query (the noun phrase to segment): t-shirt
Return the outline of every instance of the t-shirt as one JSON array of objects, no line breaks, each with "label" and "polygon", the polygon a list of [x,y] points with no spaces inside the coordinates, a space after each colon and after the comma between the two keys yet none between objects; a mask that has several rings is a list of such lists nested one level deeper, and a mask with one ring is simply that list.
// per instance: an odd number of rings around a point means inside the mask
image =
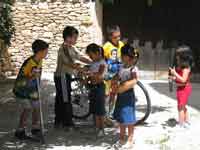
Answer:
[{"label": "t-shirt", "polygon": [[42,65],[42,61],[38,62],[36,62],[33,57],[30,57],[26,60],[24,62],[21,67],[17,77],[15,83],[13,91],[16,96],[16,97],[28,99],[38,100],[39,97],[37,85],[37,78],[41,79]]},{"label": "t-shirt", "polygon": [[[106,42],[103,47],[104,51],[104,57],[107,59],[112,59],[110,58],[115,59],[116,59],[120,60],[121,58],[121,49],[124,45],[124,43],[120,41],[119,40],[119,44],[118,47],[114,46],[111,42]],[[114,51],[118,52],[116,54],[114,53],[112,52]],[[112,55],[114,54],[114,56]]]},{"label": "t-shirt", "polygon": [[120,82],[124,82],[135,78],[137,79],[138,77],[138,68],[136,66],[132,66],[127,68],[123,65],[122,64],[119,70],[118,74],[120,81]]},{"label": "t-shirt", "polygon": [[61,75],[66,73],[71,74],[76,74],[77,70],[75,70],[68,65],[70,65],[74,63],[76,62],[74,61],[81,59],[79,58],[85,55],[79,51],[73,46],[70,48],[64,48],[63,43],[62,46],[59,48],[57,60],[57,66],[55,74],[57,76],[61,76]]},{"label": "t-shirt", "polygon": [[101,65],[104,65],[105,66],[105,70],[104,71],[103,76],[106,74],[107,70],[107,66],[105,60],[102,59],[102,60],[92,63],[89,68],[89,71],[93,73],[97,73],[99,70]]}]

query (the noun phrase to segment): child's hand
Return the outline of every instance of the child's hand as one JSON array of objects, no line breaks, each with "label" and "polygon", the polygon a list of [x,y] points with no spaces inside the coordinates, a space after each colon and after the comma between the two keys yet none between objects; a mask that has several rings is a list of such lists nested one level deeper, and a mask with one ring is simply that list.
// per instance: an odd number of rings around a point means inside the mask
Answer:
[{"label": "child's hand", "polygon": [[73,68],[76,69],[80,69],[81,67],[82,66],[78,63],[74,63],[76,64],[73,64]]},{"label": "child's hand", "polygon": [[170,74],[174,76],[176,72],[175,69],[176,68],[173,68],[169,67]]}]

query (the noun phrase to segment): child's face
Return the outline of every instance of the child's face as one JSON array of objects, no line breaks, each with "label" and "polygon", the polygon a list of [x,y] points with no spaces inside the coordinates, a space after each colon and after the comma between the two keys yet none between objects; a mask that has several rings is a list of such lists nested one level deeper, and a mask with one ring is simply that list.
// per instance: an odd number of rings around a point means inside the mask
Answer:
[{"label": "child's face", "polygon": [[122,34],[118,31],[119,32],[113,32],[111,36],[111,41],[113,44],[118,45],[121,35]]},{"label": "child's face", "polygon": [[90,59],[92,59],[92,61],[96,61],[100,59],[100,53],[99,52],[93,53],[95,52],[90,52],[89,54],[88,52],[88,57],[89,55]]},{"label": "child's face", "polygon": [[66,37],[65,42],[64,40],[65,45],[70,46],[75,45],[78,38],[78,34],[73,34],[72,36]]},{"label": "child's face", "polygon": [[122,55],[121,58],[122,58],[122,62],[126,65],[131,65],[135,63],[136,59],[125,55]]},{"label": "child's face", "polygon": [[37,56],[41,59],[47,58],[46,57],[48,52],[48,48],[43,50],[42,50],[37,53]]}]

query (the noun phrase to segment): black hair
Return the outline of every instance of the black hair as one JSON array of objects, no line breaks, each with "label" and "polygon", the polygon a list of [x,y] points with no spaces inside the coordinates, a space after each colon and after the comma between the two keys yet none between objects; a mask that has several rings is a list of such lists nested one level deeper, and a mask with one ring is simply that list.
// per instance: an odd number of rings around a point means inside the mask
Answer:
[{"label": "black hair", "polygon": [[111,25],[106,27],[108,28],[106,29],[108,37],[109,36],[111,36],[113,32],[120,32],[120,27],[117,25]]},{"label": "black hair", "polygon": [[48,48],[49,46],[50,45],[46,42],[42,40],[38,39],[36,40],[32,43],[32,50],[34,54],[35,54],[40,51]]},{"label": "black hair", "polygon": [[102,57],[104,57],[103,50],[104,49],[100,46],[94,43],[90,44],[89,44],[86,49],[86,53],[88,54],[89,53],[100,53]]},{"label": "black hair", "polygon": [[[186,68],[191,67],[192,69],[193,63],[193,58],[192,51],[189,46],[184,45],[179,47],[178,47],[176,51],[176,54],[174,55],[179,56],[180,62],[181,69],[182,68]],[[176,61],[176,67],[177,65],[177,59]]]},{"label": "black hair", "polygon": [[79,33],[77,29],[75,27],[71,26],[66,26],[63,31],[63,37],[64,41],[67,37],[71,37],[75,34],[78,35]]},{"label": "black hair", "polygon": [[128,56],[132,58],[136,58],[138,61],[139,55],[139,54],[138,50],[133,47],[129,44],[125,44],[121,49],[121,55],[124,56]]}]

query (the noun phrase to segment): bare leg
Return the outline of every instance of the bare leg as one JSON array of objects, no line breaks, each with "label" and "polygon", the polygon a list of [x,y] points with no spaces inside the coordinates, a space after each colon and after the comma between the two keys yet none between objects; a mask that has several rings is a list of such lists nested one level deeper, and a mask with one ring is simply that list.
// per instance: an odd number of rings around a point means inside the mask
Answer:
[{"label": "bare leg", "polygon": [[104,127],[104,116],[100,116],[99,118],[100,122],[100,128],[103,129]]},{"label": "bare leg", "polygon": [[100,118],[99,116],[95,116],[96,122],[96,128],[100,128],[101,125]]},{"label": "bare leg", "polygon": [[183,124],[185,119],[185,114],[184,110],[179,110],[178,115],[179,113],[179,124]]},{"label": "bare leg", "polygon": [[125,136],[126,126],[121,124],[120,125],[120,144],[124,144],[125,142]]},{"label": "bare leg", "polygon": [[128,125],[128,142],[129,144],[133,144],[133,139],[134,129],[134,125]]},{"label": "bare leg", "polygon": [[30,109],[24,109],[20,115],[19,129],[20,128],[25,128],[27,125],[27,119],[29,115],[30,111]]},{"label": "bare leg", "polygon": [[39,115],[40,111],[39,108],[34,108],[32,112],[32,128],[39,128],[39,119],[40,115],[39,117],[40,113]]},{"label": "bare leg", "polygon": [[186,107],[184,110],[184,122],[189,122],[189,117],[188,112]]}]

